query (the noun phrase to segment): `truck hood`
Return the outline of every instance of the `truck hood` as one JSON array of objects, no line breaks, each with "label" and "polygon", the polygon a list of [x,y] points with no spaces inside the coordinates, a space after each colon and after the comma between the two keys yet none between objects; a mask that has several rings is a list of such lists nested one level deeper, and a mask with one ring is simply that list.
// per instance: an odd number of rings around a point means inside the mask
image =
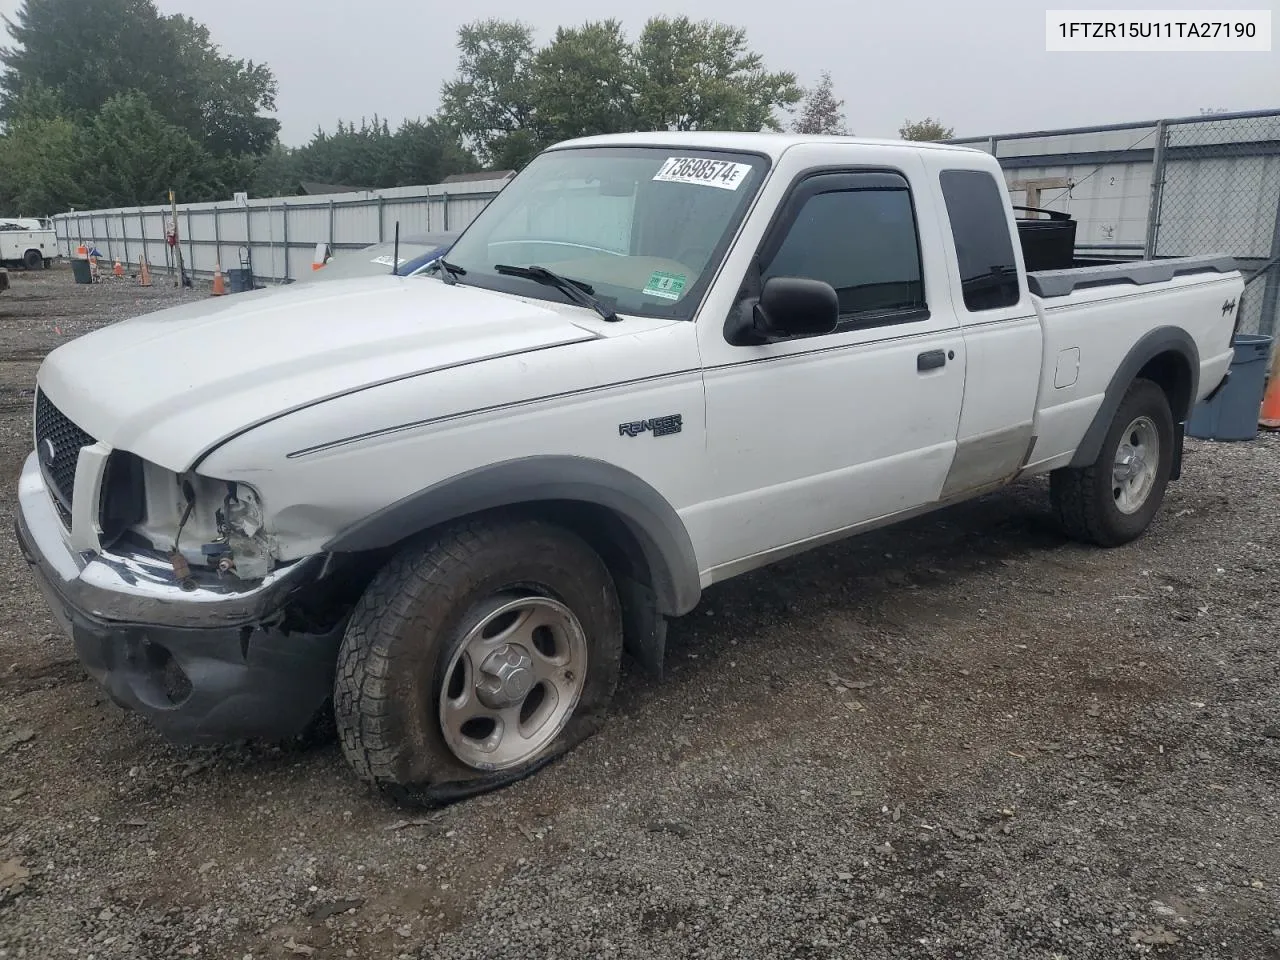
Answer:
[{"label": "truck hood", "polygon": [[385,276],[242,293],[178,306],[126,320],[78,338],[50,352],[38,373],[38,385],[58,409],[92,437],[180,473],[205,453],[236,433],[291,411],[374,385],[498,357],[594,339],[598,335],[575,324],[555,307],[463,285],[450,286],[432,279]]}]

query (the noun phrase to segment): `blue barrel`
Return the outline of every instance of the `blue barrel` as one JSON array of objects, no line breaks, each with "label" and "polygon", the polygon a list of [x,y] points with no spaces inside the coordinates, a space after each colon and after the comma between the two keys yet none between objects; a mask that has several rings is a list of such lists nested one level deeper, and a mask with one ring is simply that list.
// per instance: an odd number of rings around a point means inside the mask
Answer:
[{"label": "blue barrel", "polygon": [[1229,380],[1210,402],[1198,404],[1187,424],[1187,435],[1195,438],[1229,441],[1254,440],[1258,434],[1260,410],[1264,392],[1273,337],[1260,335],[1237,334],[1234,341],[1234,352]]}]

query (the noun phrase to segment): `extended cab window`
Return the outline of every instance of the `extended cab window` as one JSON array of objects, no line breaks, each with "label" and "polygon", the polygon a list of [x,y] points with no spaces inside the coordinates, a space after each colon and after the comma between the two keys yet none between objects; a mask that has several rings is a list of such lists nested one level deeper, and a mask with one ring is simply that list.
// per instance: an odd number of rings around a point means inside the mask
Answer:
[{"label": "extended cab window", "polygon": [[939,176],[956,249],[965,307],[973,312],[1012,306],[1021,298],[1009,223],[1005,213],[1003,189],[991,174],[977,170],[945,170]]},{"label": "extended cab window", "polygon": [[842,319],[856,325],[863,321],[892,322],[905,312],[913,315],[925,307],[917,229],[911,197],[904,184],[902,189],[842,189],[814,193],[804,201],[776,252],[762,269],[762,281],[777,276],[805,277],[828,282],[837,291]]}]

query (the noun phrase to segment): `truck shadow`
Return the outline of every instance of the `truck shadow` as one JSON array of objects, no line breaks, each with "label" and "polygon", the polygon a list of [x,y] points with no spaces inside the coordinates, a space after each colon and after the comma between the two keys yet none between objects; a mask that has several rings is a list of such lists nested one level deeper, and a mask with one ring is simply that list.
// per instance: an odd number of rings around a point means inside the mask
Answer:
[{"label": "truck shadow", "polygon": [[[768,636],[787,620],[798,630],[823,615],[871,605],[892,619],[893,608],[934,588],[948,587],[992,566],[1012,567],[1033,554],[1068,567],[1076,562],[1069,558],[1093,551],[1066,538],[1050,514],[1046,481],[1037,478],[989,495],[817,549],[708,588],[695,611],[668,624],[666,673],[699,670],[698,662],[713,659],[722,643],[768,642]],[[638,708],[664,681],[646,674],[638,664],[627,659],[618,707],[625,712]],[[730,613],[733,627],[706,629],[709,620]]]}]

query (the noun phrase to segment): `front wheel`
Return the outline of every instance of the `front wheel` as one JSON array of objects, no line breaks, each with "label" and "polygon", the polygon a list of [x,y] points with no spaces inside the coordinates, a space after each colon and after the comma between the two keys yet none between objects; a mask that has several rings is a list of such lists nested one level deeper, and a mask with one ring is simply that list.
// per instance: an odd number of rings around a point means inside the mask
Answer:
[{"label": "front wheel", "polygon": [[1162,503],[1171,474],[1174,454],[1174,421],[1166,394],[1156,383],[1139,378],[1130,386],[1116,413],[1094,463],[1084,468],[1063,468],[1052,472],[1050,479],[1051,498],[1058,521],[1070,537],[1101,546],[1118,546],[1135,540],[1146,531]]},{"label": "front wheel", "polygon": [[407,548],[375,576],[353,613],[339,653],[334,702],[336,726],[347,761],[361,778],[400,800],[435,805],[503,787],[533,773],[598,730],[617,684],[622,648],[621,613],[613,581],[603,562],[583,540],[563,529],[537,521],[467,523],[424,545]]}]

